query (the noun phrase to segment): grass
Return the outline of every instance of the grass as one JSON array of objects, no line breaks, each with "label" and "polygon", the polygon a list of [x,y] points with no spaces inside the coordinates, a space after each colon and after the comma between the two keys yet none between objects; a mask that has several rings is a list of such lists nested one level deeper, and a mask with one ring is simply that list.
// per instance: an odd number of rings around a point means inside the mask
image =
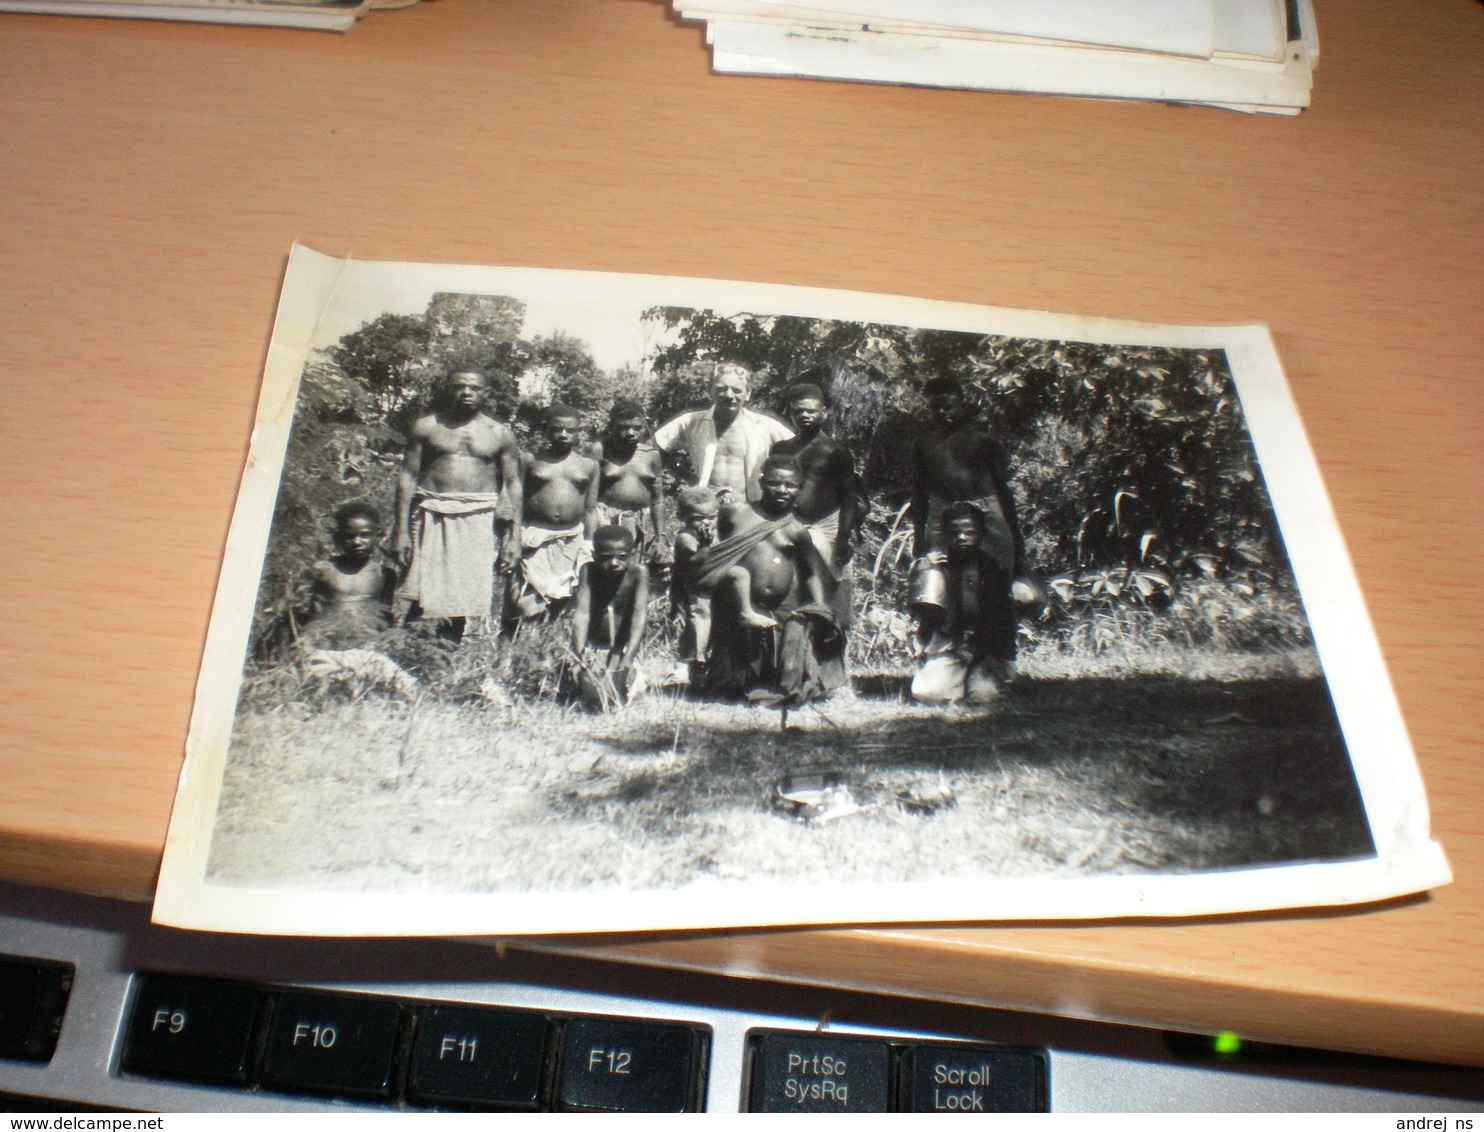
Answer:
[{"label": "grass", "polygon": [[[913,666],[906,617],[865,591],[850,643],[852,690],[790,716],[787,730],[770,708],[697,701],[668,688],[610,715],[590,715],[555,701],[556,671],[567,629],[563,623],[529,627],[510,645],[479,636],[454,647],[425,632],[395,630],[378,644],[420,680],[421,691],[406,701],[354,683],[314,681],[289,662],[250,670],[245,682],[207,871],[216,882],[334,890],[471,892],[663,889],[695,884],[798,884],[1175,872],[1364,855],[1373,851],[1348,761],[1297,599],[1209,583],[1188,587],[1165,612],[1127,605],[1065,611],[1022,627],[1021,678],[988,709],[930,708],[910,702],[905,689]],[[822,823],[776,796],[787,775],[828,771],[854,810]],[[642,659],[653,676],[671,668],[675,626],[656,615]]]},{"label": "grass", "polygon": [[[658,695],[612,715],[592,716],[545,701],[513,701],[507,708],[427,701],[411,705],[370,695],[317,710],[295,705],[239,715],[209,868],[215,881],[356,890],[492,891],[668,888],[695,883],[813,883],[1185,871],[1368,853],[1368,835],[1322,682],[1301,677],[1212,683],[1170,679],[1027,679],[988,710],[934,709],[903,701],[901,679],[861,680],[871,694],[795,713],[786,732],[772,710]],[[774,797],[786,774],[832,770],[862,811],[827,824],[804,822]]]},{"label": "grass", "polygon": [[[1054,602],[1042,617],[1021,622],[1019,669],[1029,677],[1073,679],[1150,676],[1222,681],[1320,676],[1320,666],[1298,598],[1287,588],[1198,579],[1183,586],[1171,604],[1162,611],[1127,601],[1067,606]],[[480,637],[455,646],[439,639],[426,623],[388,631],[370,645],[389,655],[422,682],[425,696],[449,702],[487,701],[493,686],[517,697],[540,700],[555,695],[569,631],[566,619],[524,625],[513,644]],[[847,640],[847,664],[854,676],[902,676],[916,669],[912,619],[898,607],[903,595],[871,588],[870,574],[858,568],[854,623]],[[291,661],[248,667],[241,701],[248,710],[273,709],[293,703],[319,708],[346,696],[358,697],[371,689],[309,680]],[[640,655],[642,666],[657,679],[672,669],[680,633],[662,597],[652,603],[647,637]]]}]

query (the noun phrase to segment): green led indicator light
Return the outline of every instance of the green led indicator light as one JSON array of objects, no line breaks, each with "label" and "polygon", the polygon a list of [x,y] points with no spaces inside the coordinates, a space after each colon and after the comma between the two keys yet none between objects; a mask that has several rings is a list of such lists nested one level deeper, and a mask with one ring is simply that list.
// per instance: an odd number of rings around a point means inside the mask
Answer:
[{"label": "green led indicator light", "polygon": [[1242,1041],[1236,1033],[1231,1031],[1223,1031],[1216,1034],[1213,1038],[1213,1050],[1216,1054],[1229,1056],[1237,1054],[1242,1046]]}]

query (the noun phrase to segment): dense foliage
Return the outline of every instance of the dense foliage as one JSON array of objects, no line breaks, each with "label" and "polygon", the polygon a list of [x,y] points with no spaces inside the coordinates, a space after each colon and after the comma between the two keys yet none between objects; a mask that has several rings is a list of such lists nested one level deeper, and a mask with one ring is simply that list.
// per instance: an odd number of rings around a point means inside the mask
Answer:
[{"label": "dense foliage", "polygon": [[703,397],[702,362],[741,361],[757,373],[754,400],[777,407],[781,390],[801,376],[827,377],[832,405],[831,430],[858,452],[873,493],[892,506],[907,495],[906,453],[924,418],[923,383],[935,376],[956,377],[968,392],[979,419],[1011,451],[1015,491],[1033,562],[1047,574],[1114,565],[1192,575],[1258,568],[1285,575],[1269,500],[1256,465],[1226,361],[1221,352],[1019,339],[893,326],[657,308],[647,313],[671,331],[672,341],[655,356],[653,402],[661,415]]},{"label": "dense foliage", "polygon": [[782,390],[801,378],[826,386],[831,404],[830,430],[855,452],[874,501],[856,568],[864,588],[890,609],[910,545],[900,514],[908,492],[907,453],[925,418],[922,384],[936,375],[959,379],[980,422],[1007,448],[1029,559],[1050,582],[1054,611],[1065,619],[1120,603],[1158,611],[1170,606],[1183,580],[1292,591],[1292,583],[1226,361],[1219,351],[1030,340],[890,325],[654,307],[643,315],[660,344],[646,361],[647,371],[601,369],[582,340],[565,333],[523,338],[524,305],[511,297],[439,294],[421,316],[385,314],[347,335],[305,369],[259,604],[260,629],[294,609],[304,568],[324,551],[326,517],[347,498],[367,499],[389,520],[406,426],[428,407],[436,381],[456,366],[475,366],[491,377],[493,411],[511,422],[527,444],[539,408],[557,399],[577,405],[594,437],[615,397],[639,397],[657,422],[707,402],[709,379],[717,362],[741,362],[754,371],[753,405],[781,412]]}]

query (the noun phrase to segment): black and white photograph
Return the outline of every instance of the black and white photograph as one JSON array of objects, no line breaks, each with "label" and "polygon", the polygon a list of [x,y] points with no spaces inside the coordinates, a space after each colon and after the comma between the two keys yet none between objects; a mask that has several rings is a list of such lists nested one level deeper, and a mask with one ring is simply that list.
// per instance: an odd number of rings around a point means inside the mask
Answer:
[{"label": "black and white photograph", "polygon": [[1372,901],[1448,882],[1409,743],[1348,560],[1268,334],[1260,328],[1174,328],[785,287],[572,272],[339,261],[296,248],[290,260],[246,470],[226,550],[155,915],[180,926],[321,934],[514,934],[806,924],[1196,915]]}]

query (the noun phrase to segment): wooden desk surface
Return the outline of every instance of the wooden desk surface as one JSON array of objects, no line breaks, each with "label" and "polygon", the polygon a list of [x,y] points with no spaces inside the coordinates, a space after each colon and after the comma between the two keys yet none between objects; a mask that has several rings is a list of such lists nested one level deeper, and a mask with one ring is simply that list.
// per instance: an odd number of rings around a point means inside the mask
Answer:
[{"label": "wooden desk surface", "polygon": [[7,599],[1,618],[0,878],[146,899],[150,894],[183,748],[197,665],[284,259],[293,239],[334,255],[637,271],[840,287],[1166,322],[1266,321],[1273,329],[1374,615],[1457,881],[1429,897],[1382,908],[1165,924],[768,932],[589,942],[591,949],[630,959],[1191,1028],[1230,1027],[1254,1037],[1484,1064],[1484,777],[1478,765],[1481,718],[1481,311],[1484,307],[1484,7],[1461,0],[1320,0],[1323,57],[1313,109],[1294,121],[1149,105],[710,76],[700,33],[646,0],[445,0],[368,18],[349,35],[0,16],[0,322]]}]

